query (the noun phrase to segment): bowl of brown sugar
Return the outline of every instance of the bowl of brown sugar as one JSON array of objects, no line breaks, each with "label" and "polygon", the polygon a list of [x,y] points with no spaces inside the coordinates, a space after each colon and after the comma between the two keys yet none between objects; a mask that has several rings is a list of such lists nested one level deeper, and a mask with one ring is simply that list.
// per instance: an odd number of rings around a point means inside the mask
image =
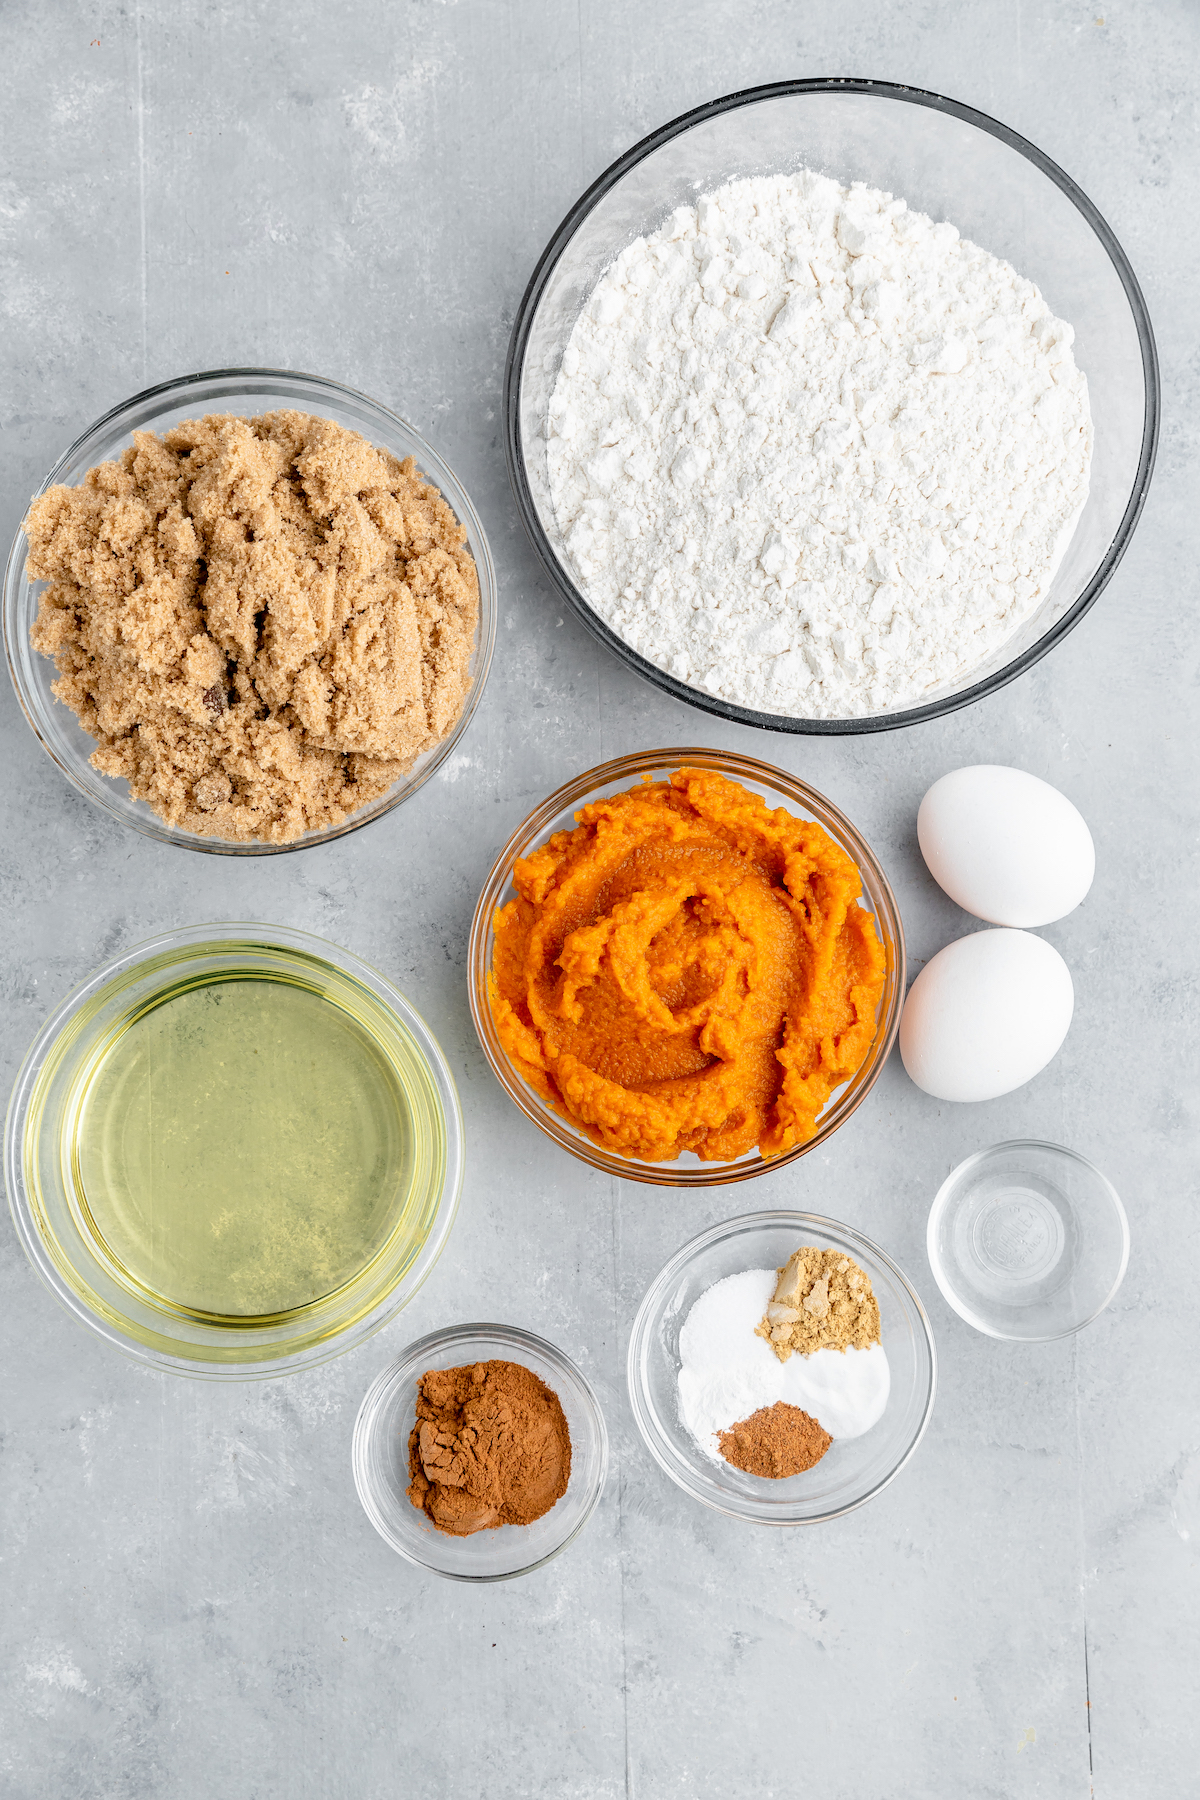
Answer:
[{"label": "bowl of brown sugar", "polygon": [[453,751],[482,693],[496,633],[496,580],[486,534],[470,499],[446,463],[401,417],[353,389],[307,374],[241,368],[187,376],[140,393],[93,424],[61,458],[34,497],[8,557],[4,596],[4,640],[17,697],[39,741],[75,787],[109,815],[161,841],[234,856],[273,853],[324,843],[384,815],[415,793]]},{"label": "bowl of brown sugar", "polygon": [[515,1327],[467,1323],[420,1338],[376,1378],[363,1401],[355,1425],[352,1455],[355,1482],[364,1510],[381,1537],[406,1560],[454,1580],[491,1582],[529,1573],[560,1553],[581,1531],[598,1503],[607,1474],[608,1444],[603,1415],[592,1387],[574,1363],[553,1344]]}]

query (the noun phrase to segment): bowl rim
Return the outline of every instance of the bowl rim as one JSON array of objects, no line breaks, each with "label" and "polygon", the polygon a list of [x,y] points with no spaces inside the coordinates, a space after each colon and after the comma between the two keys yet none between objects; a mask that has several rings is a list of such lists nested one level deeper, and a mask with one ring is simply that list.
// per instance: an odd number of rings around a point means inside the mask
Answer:
[{"label": "bowl rim", "polygon": [[[1156,343],[1148,309],[1133,267],[1104,216],[1073,179],[1031,141],[979,109],[923,88],[870,78],[813,77],[765,84],[736,91],[688,110],[650,133],[617,158],[582,194],[551,236],[535,266],[515,316],[505,364],[503,392],[505,452],[511,486],[524,530],[554,589],[588,631],[629,668],[674,699],[728,721],[784,734],[842,736],[896,730],[942,717],[1000,690],[1036,664],[1076,626],[1103,592],[1125,553],[1145,503],[1157,453],[1161,411],[1161,386]],[[528,338],[542,294],[564,250],[596,203],[632,168],[669,141],[713,117],[776,98],[825,93],[884,98],[941,112],[970,124],[1024,156],[1062,191],[1088,223],[1113,265],[1128,300],[1140,347],[1145,394],[1142,434],[1137,473],[1118,527],[1092,578],[1070,608],[1027,649],[987,677],[926,704],[886,714],[834,719],[802,718],[745,708],[683,683],[632,648],[590,606],[555,553],[539,519],[526,468],[520,421],[520,396]]]},{"label": "bowl rim", "polygon": [[[945,1302],[963,1322],[984,1336],[1006,1343],[1033,1344],[1056,1342],[1074,1336],[1096,1320],[1111,1304],[1125,1279],[1131,1250],[1131,1237],[1128,1216],[1118,1190],[1098,1166],[1080,1152],[1056,1142],[1035,1138],[1013,1138],[982,1147],[959,1161],[937,1189],[926,1223],[926,1254],[935,1283]],[[1123,1243],[1119,1266],[1106,1295],[1083,1319],[1056,1332],[1014,1335],[984,1323],[961,1302],[953,1290],[936,1243],[937,1229],[954,1193],[967,1171],[982,1164],[987,1159],[1007,1152],[1044,1150],[1078,1163],[1092,1175],[1118,1222]]]},{"label": "bowl rim", "polygon": [[[450,1580],[476,1584],[496,1583],[529,1574],[553,1560],[575,1540],[594,1513],[606,1486],[610,1456],[610,1443],[603,1411],[592,1383],[569,1355],[551,1342],[518,1326],[475,1320],[433,1331],[407,1345],[370,1383],[357,1412],[352,1435],[351,1458],[355,1488],[367,1518],[388,1547],[413,1565]],[[379,1405],[387,1391],[408,1377],[411,1367],[435,1353],[456,1344],[468,1345],[483,1339],[506,1344],[515,1350],[539,1356],[577,1384],[595,1434],[597,1468],[583,1502],[581,1516],[560,1543],[532,1561],[512,1570],[482,1573],[446,1569],[417,1554],[389,1531],[386,1512],[377,1502],[368,1475],[368,1447],[375,1429]]]},{"label": "bowl rim", "polygon": [[[620,756],[585,771],[553,792],[520,823],[496,857],[482,887],[472,917],[467,960],[468,1001],[475,1030],[488,1064],[511,1099],[551,1140],[591,1166],[613,1176],[663,1187],[700,1188],[728,1185],[782,1169],[824,1143],[862,1105],[884,1069],[897,1039],[905,995],[907,966],[903,919],[891,884],[871,845],[836,804],[792,772],[739,752],[692,746],[672,746]],[[860,874],[864,861],[880,890],[882,912],[890,929],[893,965],[890,1001],[885,977],[885,1003],[868,1056],[821,1120],[815,1135],[767,1162],[760,1156],[735,1163],[679,1167],[678,1162],[651,1163],[622,1157],[602,1148],[558,1118],[511,1067],[498,1042],[490,1008],[484,1004],[490,972],[494,912],[511,877],[512,864],[523,845],[542,840],[556,815],[612,783],[648,772],[687,766],[708,768],[734,779],[756,781],[789,802],[806,807],[826,830],[825,815],[835,819],[843,848],[851,845]],[[869,1071],[843,1111],[842,1098],[869,1063]]]},{"label": "bowl rim", "polygon": [[[408,1305],[428,1277],[444,1249],[456,1218],[464,1179],[465,1139],[461,1105],[449,1065],[435,1036],[419,1012],[383,973],[353,952],[311,933],[262,921],[222,920],[166,931],[130,946],[76,983],[47,1016],[22,1059],[10,1093],[4,1125],[4,1177],[10,1215],[19,1242],[42,1285],[75,1321],[140,1366],[200,1380],[249,1382],[275,1379],[321,1365],[366,1341]],[[24,1173],[24,1137],[30,1103],[45,1056],[87,999],[123,972],[162,952],[224,939],[294,951],[330,964],[368,988],[378,1001],[394,1012],[428,1063],[442,1107],[446,1133],[446,1167],[433,1223],[409,1270],[357,1322],[302,1349],[245,1365],[174,1355],[142,1343],[99,1316],[62,1275],[46,1247],[33,1216]]]},{"label": "bowl rim", "polygon": [[[500,593],[490,545],[476,506],[450,465],[399,412],[357,389],[327,377],[300,370],[235,366],[187,373],[141,390],[109,409],[85,428],[60,456],[25,506],[7,557],[3,587],[3,632],[9,676],[25,719],[43,749],[76,790],[120,824],[162,843],[204,854],[239,856],[276,855],[318,847],[378,821],[417,793],[455,749],[467,729],[486,685],[495,646]],[[163,411],[169,396],[183,399],[202,384],[223,383],[231,396],[242,383],[260,384],[265,396],[274,382],[293,383],[332,404],[348,400],[401,430],[412,442],[421,473],[441,492],[466,530],[478,577],[480,601],[475,653],[479,662],[461,714],[447,735],[428,752],[428,759],[411,782],[401,775],[392,798],[385,794],[364,817],[353,813],[337,825],[284,843],[201,838],[165,824],[144,802],[125,801],[130,808],[145,807],[145,815],[128,816],[114,802],[118,795],[91,784],[60,758],[41,726],[38,699],[27,690],[16,645],[19,633],[30,629],[32,619],[20,605],[22,590],[33,586],[24,573],[28,541],[23,527],[29,505],[53,486],[92,440],[100,436],[109,425],[159,400]],[[114,789],[121,785],[97,774]]]},{"label": "bowl rim", "polygon": [[[936,1396],[938,1377],[937,1350],[928,1314],[916,1290],[894,1259],[871,1238],[838,1220],[800,1210],[766,1209],[713,1224],[686,1242],[663,1265],[647,1286],[633,1321],[626,1358],[626,1379],[631,1409],[642,1440],[660,1469],[690,1498],[740,1522],[784,1528],[820,1524],[855,1511],[888,1487],[914,1455],[928,1428]],[[690,1484],[663,1452],[660,1439],[652,1427],[640,1380],[641,1351],[652,1315],[657,1309],[661,1293],[704,1251],[727,1236],[781,1228],[813,1229],[845,1242],[851,1250],[864,1250],[884,1264],[908,1297],[921,1327],[929,1358],[929,1384],[917,1429],[894,1467],[858,1498],[804,1518],[755,1517],[733,1504],[724,1504]]]}]

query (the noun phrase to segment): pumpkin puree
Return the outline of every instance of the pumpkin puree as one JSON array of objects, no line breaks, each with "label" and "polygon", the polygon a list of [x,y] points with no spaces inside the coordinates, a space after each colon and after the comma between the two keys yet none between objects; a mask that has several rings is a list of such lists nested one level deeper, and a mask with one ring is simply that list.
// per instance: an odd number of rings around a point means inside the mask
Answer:
[{"label": "pumpkin puree", "polygon": [[557,1110],[608,1150],[648,1161],[668,1161],[689,1150],[705,1161],[733,1160],[755,1148],[768,1159],[813,1136],[825,1101],[864,1061],[874,1037],[886,963],[873,918],[860,904],[859,869],[818,824],[768,806],[740,785],[714,773],[682,767],[669,777],[584,806],[576,824],[513,867],[519,897],[497,912],[490,1001],[501,1041],[518,1072]]}]

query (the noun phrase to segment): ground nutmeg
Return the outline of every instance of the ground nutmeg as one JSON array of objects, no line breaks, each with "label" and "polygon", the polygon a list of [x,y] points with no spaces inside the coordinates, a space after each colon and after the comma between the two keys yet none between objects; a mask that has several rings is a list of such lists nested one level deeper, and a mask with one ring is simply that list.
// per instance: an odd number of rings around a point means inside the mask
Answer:
[{"label": "ground nutmeg", "polygon": [[823,1457],[833,1440],[815,1419],[799,1408],[781,1401],[759,1410],[718,1435],[719,1448],[724,1459],[744,1472],[761,1477],[780,1479],[808,1470]]}]

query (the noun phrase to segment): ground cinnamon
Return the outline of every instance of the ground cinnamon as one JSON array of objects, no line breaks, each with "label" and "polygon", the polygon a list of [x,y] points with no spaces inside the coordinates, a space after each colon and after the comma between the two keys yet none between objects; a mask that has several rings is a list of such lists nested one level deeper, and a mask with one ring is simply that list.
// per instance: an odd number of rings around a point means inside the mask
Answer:
[{"label": "ground cinnamon", "polygon": [[771,1406],[760,1409],[728,1430],[718,1434],[719,1447],[725,1460],[748,1474],[775,1479],[784,1478],[811,1468],[824,1456],[832,1441],[831,1436],[807,1413],[785,1402],[777,1402]]},{"label": "ground cinnamon", "polygon": [[572,1465],[568,1426],[558,1396],[528,1368],[506,1360],[491,1361],[424,1373],[419,1380],[415,1423],[409,1438],[409,1498],[440,1531],[461,1536],[507,1524],[529,1525],[548,1511],[566,1491]]}]

